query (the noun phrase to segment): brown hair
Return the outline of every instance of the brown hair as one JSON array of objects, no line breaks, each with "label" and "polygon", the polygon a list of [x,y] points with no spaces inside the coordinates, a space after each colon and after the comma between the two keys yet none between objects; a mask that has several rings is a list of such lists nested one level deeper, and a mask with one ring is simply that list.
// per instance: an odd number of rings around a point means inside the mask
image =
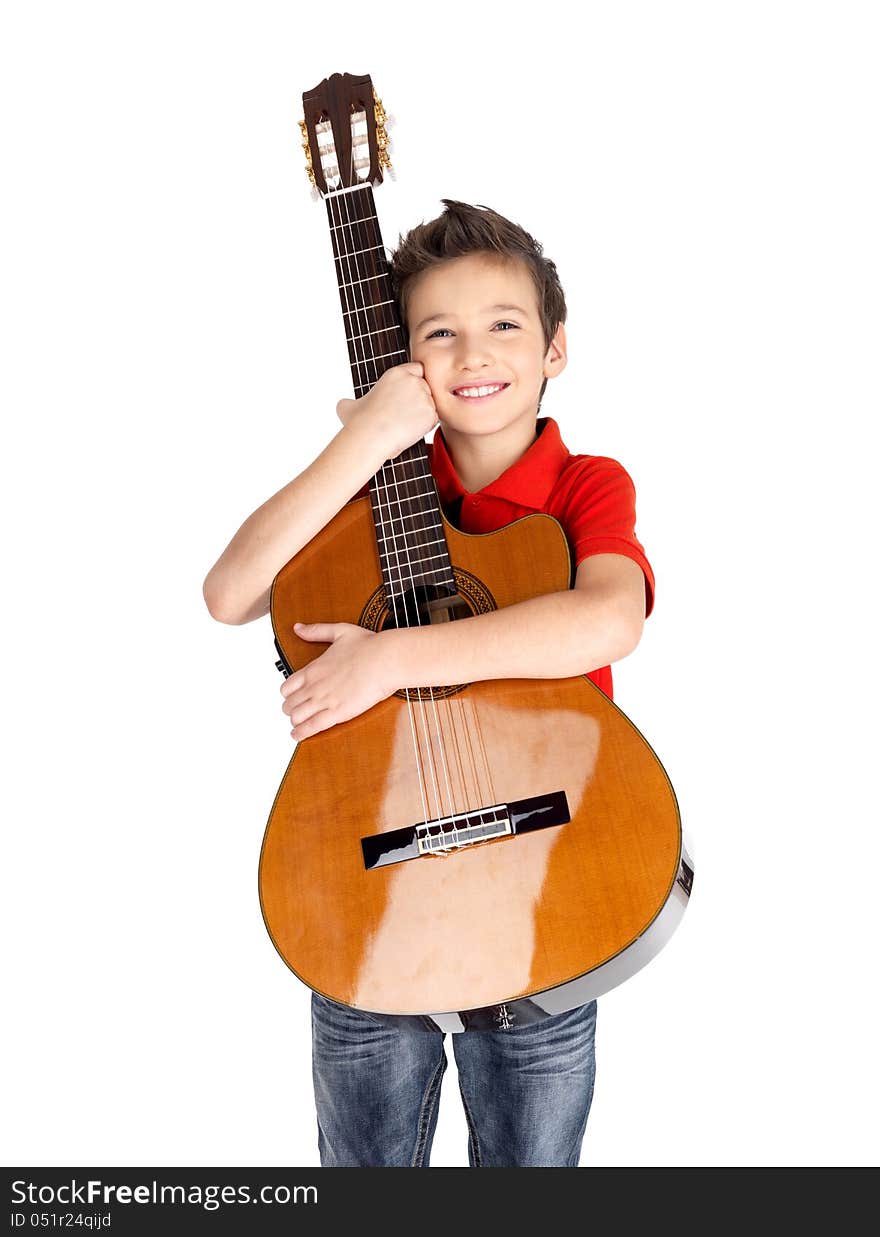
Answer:
[{"label": "brown hair", "polygon": [[[544,257],[542,245],[521,227],[488,207],[471,205],[454,200],[442,199],[446,211],[435,219],[418,225],[399,238],[399,246],[391,256],[390,267],[393,289],[400,308],[402,323],[408,341],[407,308],[408,292],[416,276],[437,265],[455,258],[477,253],[494,254],[509,260],[517,259],[525,263],[535,286],[546,347],[550,344],[560,323],[566,320],[565,298],[554,262]],[[547,388],[545,378],[540,395]]]}]

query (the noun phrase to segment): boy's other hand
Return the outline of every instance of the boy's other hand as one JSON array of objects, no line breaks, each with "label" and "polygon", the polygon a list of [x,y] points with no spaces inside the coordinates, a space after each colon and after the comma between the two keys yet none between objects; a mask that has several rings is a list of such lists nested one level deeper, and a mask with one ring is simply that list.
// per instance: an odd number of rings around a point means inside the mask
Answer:
[{"label": "boy's other hand", "polygon": [[291,734],[298,741],[360,714],[394,693],[398,687],[395,677],[396,666],[390,641],[385,638],[394,632],[372,632],[355,625],[344,623],[297,624],[294,631],[300,638],[308,641],[329,644],[328,649],[318,658],[286,679],[280,688],[284,701],[282,709],[294,725]]},{"label": "boy's other hand", "polygon": [[337,414],[344,426],[358,426],[368,430],[376,442],[384,445],[384,459],[391,459],[422,438],[439,423],[430,387],[424,378],[423,365],[419,362],[407,362],[387,369],[368,392],[357,400],[341,399],[337,405]]}]

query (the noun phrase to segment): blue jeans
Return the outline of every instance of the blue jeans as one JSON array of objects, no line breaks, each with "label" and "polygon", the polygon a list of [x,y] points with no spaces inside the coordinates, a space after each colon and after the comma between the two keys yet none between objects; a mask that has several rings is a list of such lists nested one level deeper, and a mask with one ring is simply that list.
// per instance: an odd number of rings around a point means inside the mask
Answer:
[{"label": "blue jeans", "polygon": [[[577,1167],[594,1087],[596,1002],[592,1002],[532,1024],[495,1031],[475,1031],[451,1035],[469,1133],[469,1162],[472,1167]],[[371,1017],[312,992],[313,1070],[321,1166],[427,1167],[437,1119],[441,1081],[447,1065],[443,1033],[390,1028]]]}]

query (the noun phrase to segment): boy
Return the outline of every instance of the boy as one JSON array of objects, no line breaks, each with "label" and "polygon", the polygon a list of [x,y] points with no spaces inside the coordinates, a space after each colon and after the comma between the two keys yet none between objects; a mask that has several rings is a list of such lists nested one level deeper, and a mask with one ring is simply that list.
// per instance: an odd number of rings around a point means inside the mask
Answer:
[{"label": "boy", "polygon": [[[635,488],[621,464],[605,457],[569,455],[553,419],[537,417],[546,384],[566,367],[565,300],[554,265],[524,229],[490,210],[444,199],[445,214],[408,232],[393,256],[390,270],[408,339],[410,361],[387,370],[360,400],[341,399],[336,409],[344,427],[310,466],[247,519],[204,581],[204,596],[213,618],[240,624],[267,614],[274,576],[382,466],[439,424],[428,454],[446,516],[467,533],[487,532],[537,510],[552,514],[564,527],[577,567],[574,588],[452,623],[370,632],[348,623],[297,625],[300,637],[329,645],[319,658],[287,679],[280,690],[293,737],[299,741],[359,714],[401,688],[503,678],[554,678],[585,674],[611,697],[611,663],[634,650],[653,603],[654,575],[635,533]],[[472,1166],[577,1166],[593,1090],[596,1001],[534,1024],[453,1035]],[[428,1166],[445,1058],[442,1032],[397,1031],[358,1011],[312,993],[313,1067],[322,1166]]]}]

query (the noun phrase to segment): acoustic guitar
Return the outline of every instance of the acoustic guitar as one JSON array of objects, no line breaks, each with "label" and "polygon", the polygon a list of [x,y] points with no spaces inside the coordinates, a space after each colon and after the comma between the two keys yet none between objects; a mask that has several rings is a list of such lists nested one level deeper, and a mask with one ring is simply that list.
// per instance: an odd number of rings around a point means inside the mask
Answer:
[{"label": "acoustic guitar", "polygon": [[[297,744],[273,803],[262,847],[259,878],[262,911],[271,940],[288,966],[310,989],[392,1025],[458,1033],[527,1024],[580,1005],[627,979],[656,955],[675,929],[689,901],[693,876],[673,787],[653,750],[629,718],[585,676],[551,680],[499,680],[404,689],[354,718]],[[453,621],[573,586],[573,562],[562,528],[551,516],[532,514],[490,534],[466,535],[454,527],[441,508],[422,440],[382,466],[369,485],[369,496],[354,498],[275,576],[269,605],[280,671],[286,676],[325,651],[295,636],[293,622],[350,622],[371,630]],[[315,194],[325,202],[355,393],[365,394],[387,368],[409,359],[372,194],[390,165],[385,112],[368,76],[334,74],[304,95],[303,145]]]}]

